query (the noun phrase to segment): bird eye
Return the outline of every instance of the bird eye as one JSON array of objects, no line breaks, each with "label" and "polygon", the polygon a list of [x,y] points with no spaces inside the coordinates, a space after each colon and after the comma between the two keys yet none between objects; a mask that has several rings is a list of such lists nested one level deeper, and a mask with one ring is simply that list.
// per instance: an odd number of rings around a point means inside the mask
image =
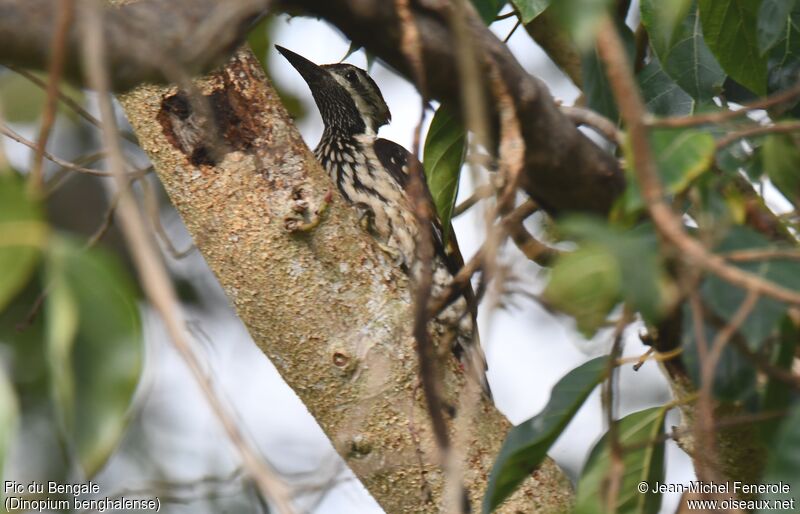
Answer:
[{"label": "bird eye", "polygon": [[349,81],[354,82],[357,80],[357,76],[355,72],[353,71],[349,71],[346,73],[346,77]]}]

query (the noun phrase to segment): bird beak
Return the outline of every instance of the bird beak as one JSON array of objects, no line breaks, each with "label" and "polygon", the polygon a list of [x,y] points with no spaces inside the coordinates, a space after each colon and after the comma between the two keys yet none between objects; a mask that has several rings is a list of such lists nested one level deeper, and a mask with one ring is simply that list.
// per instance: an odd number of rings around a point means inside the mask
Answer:
[{"label": "bird beak", "polygon": [[300,74],[309,85],[319,81],[327,76],[327,72],[321,67],[298,54],[278,45],[275,45],[276,48]]}]

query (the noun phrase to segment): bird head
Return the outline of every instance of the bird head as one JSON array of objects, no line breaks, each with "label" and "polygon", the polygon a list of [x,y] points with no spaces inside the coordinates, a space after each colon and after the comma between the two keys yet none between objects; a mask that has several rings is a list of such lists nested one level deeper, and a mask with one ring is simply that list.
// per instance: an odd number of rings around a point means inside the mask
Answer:
[{"label": "bird head", "polygon": [[390,111],[378,87],[364,70],[346,63],[319,65],[283,47],[276,45],[277,49],[301,75],[308,85],[316,102],[326,128],[333,130],[339,130],[352,134],[375,134],[380,127],[388,123],[391,119]]}]

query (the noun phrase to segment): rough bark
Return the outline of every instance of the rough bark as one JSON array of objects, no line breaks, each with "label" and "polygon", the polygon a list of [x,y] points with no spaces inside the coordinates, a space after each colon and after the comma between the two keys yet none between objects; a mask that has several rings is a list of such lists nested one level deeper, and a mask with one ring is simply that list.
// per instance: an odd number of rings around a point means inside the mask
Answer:
[{"label": "rough bark", "polygon": [[[387,513],[432,512],[441,499],[442,477],[418,382],[416,357],[411,336],[411,306],[405,279],[359,227],[353,213],[336,195],[318,227],[306,232],[289,231],[302,217],[307,222],[321,206],[332,184],[304,143],[255,59],[247,51],[238,53],[228,65],[198,83],[212,110],[224,152],[208,153],[190,133],[191,108],[174,89],[146,85],[122,97],[125,110],[168,193],[198,247],[225,290],[236,311],[257,344],[312,413],[343,458]],[[474,419],[454,421],[469,424],[465,482],[474,508],[480,504],[488,473],[510,424],[484,399]],[[570,484],[550,460],[499,511],[504,512],[566,512],[571,499]],[[456,406],[464,376],[448,352],[443,352],[442,377],[447,401]]]},{"label": "rough bark", "polygon": [[[239,0],[223,3],[213,0],[147,0],[101,10],[111,83],[115,91],[123,91],[143,83],[175,82],[176,69],[188,75],[205,71],[224,62],[243,40],[252,22],[264,13],[268,0]],[[47,70],[52,42],[60,0],[0,0],[0,63],[35,69]],[[81,42],[83,11],[88,3],[96,0],[77,0],[75,6],[77,12],[66,39],[65,49],[64,76],[75,83],[84,85],[85,77],[82,66]]]}]

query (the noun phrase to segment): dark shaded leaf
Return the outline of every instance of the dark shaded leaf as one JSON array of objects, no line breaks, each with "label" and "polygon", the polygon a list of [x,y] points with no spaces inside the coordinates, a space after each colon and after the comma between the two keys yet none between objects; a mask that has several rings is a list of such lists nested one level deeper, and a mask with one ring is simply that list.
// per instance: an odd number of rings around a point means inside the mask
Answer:
[{"label": "dark shaded leaf", "polygon": [[438,216],[445,232],[445,238],[449,237],[450,221],[456,198],[461,168],[464,162],[466,150],[466,135],[465,130],[461,122],[457,117],[453,107],[443,104],[437,110],[432,120],[426,139],[423,152],[423,164],[427,183],[435,204]]},{"label": "dark shaded leaf", "polygon": [[[795,1],[795,5],[786,21],[780,38],[769,52],[767,65],[768,69],[768,91],[772,93],[792,87],[797,84],[800,73],[800,2]],[[796,108],[791,113],[796,117],[800,116],[800,110]]]},{"label": "dark shaded leaf", "polygon": [[782,504],[782,510],[772,503],[772,509],[767,509],[759,512],[785,512],[797,508],[796,491],[800,491],[800,429],[800,403],[796,403],[784,420],[780,429],[770,445],[769,457],[762,482],[764,484],[776,484],[781,483],[789,486],[789,494],[779,492],[766,494],[761,497],[771,501],[792,502],[794,503]]},{"label": "dark shaded leaf", "polygon": [[512,3],[519,13],[523,24],[528,24],[546,9],[551,4],[552,0],[512,0]]},{"label": "dark shaded leaf", "polygon": [[59,238],[51,246],[47,262],[47,281],[49,289],[45,306],[47,350],[55,403],[64,435],[78,457],[86,476],[90,477],[100,469],[115,448],[127,423],[126,415],[138,380],[142,357],[140,318],[135,288],[119,263],[110,255],[98,249],[82,250],[78,245]]},{"label": "dark shaded leaf", "polygon": [[[721,400],[734,402],[753,398],[755,391],[755,369],[750,361],[734,348],[733,344],[727,344],[722,351],[715,370],[712,390],[715,397]],[[698,385],[702,383],[702,365],[693,314],[688,305],[684,305],[683,319],[682,350],[682,360],[693,383]],[[703,331],[705,342],[707,348],[712,344],[718,331],[710,322],[706,322]]]},{"label": "dark shaded leaf", "polygon": [[484,22],[488,25],[492,23],[500,10],[505,3],[505,1],[495,0],[470,0]]},{"label": "dark shaded leaf", "polygon": [[587,362],[569,372],[554,386],[548,403],[541,412],[532,418],[511,429],[505,440],[491,472],[483,504],[483,513],[487,514],[497,508],[544,459],[548,450],[573,418],[575,414],[598,383],[604,378],[608,364],[608,357],[598,357]]},{"label": "dark shaded leaf", "polygon": [[693,0],[640,0],[640,15],[648,31],[649,40],[657,55],[668,55],[683,31],[682,27],[683,23],[693,6]]},{"label": "dark shaded leaf", "polygon": [[659,116],[678,116],[689,115],[694,111],[695,103],[691,96],[687,93],[664,71],[658,58],[654,57],[638,75],[638,80],[648,111]]},{"label": "dark shaded leaf", "polygon": [[[583,90],[587,106],[591,109],[614,121],[620,119],[613,93],[607,78],[605,68],[602,64],[595,48],[588,48],[581,56],[581,65],[583,81]],[[631,63],[635,53],[635,45],[632,31],[625,25],[617,22],[617,29],[621,37]]]},{"label": "dark shaded leaf", "polygon": [[[773,365],[784,370],[791,370],[797,344],[800,339],[800,332],[789,317],[784,317],[781,327],[779,340],[772,359]],[[792,387],[774,376],[768,376],[762,404],[762,412],[778,412],[788,408],[792,398]],[[760,425],[762,438],[766,442],[771,442],[780,425],[779,420],[770,420]]]},{"label": "dark shaded leaf", "polygon": [[726,73],[755,93],[761,95],[766,94],[767,76],[766,60],[760,56],[757,38],[757,28],[760,0],[698,0],[702,29],[706,42]]},{"label": "dark shaded leaf", "polygon": [[[697,9],[693,6],[680,24],[676,24],[666,35],[657,36],[653,43],[653,48],[659,59],[665,72],[686,92],[696,100],[703,102],[707,102],[718,93],[725,79],[725,74],[704,40],[697,14]],[[642,1],[642,21],[649,33],[661,34],[665,32],[662,23],[662,18],[658,16],[658,6],[665,3],[659,0]]]},{"label": "dark shaded leaf", "polygon": [[10,169],[0,170],[0,312],[4,309],[15,295],[21,290],[30,279],[34,271],[40,255],[40,251],[47,237],[48,227],[44,219],[41,206],[30,198],[23,179]]},{"label": "dark shaded leaf", "polygon": [[[751,350],[758,351],[765,339],[777,331],[779,323],[786,311],[786,304],[770,298],[760,298],[756,304],[752,312],[741,326],[739,331],[745,338]],[[701,295],[711,309],[719,316],[729,321],[746,297],[745,291],[713,275],[707,278],[701,289]],[[735,265],[752,273],[792,289],[800,290],[800,262],[786,259],[771,259],[762,261],[736,263]],[[735,226],[714,251],[723,253],[737,250],[778,248],[761,235],[745,227]]]},{"label": "dark shaded leaf", "polygon": [[[623,454],[624,468],[615,504],[610,511],[622,514],[658,514],[661,504],[661,494],[649,492],[641,494],[636,487],[642,482],[653,485],[657,482],[663,483],[665,474],[664,443],[663,438],[666,409],[662,407],[656,407],[633,413],[616,422],[618,440],[625,450]],[[578,485],[575,514],[601,514],[609,511],[608,484],[611,471],[611,459],[609,435],[607,432],[593,448],[582,473]]]},{"label": "dark shaded leaf", "polygon": [[762,0],[758,13],[757,24],[757,39],[759,51],[761,55],[765,54],[781,40],[785,37],[786,27],[789,15],[796,3],[796,0]]},{"label": "dark shaded leaf", "polygon": [[771,181],[789,201],[796,206],[800,206],[800,149],[790,135],[773,134],[765,138],[762,148],[762,161],[764,170]]},{"label": "dark shaded leaf", "polygon": [[718,167],[722,170],[731,174],[743,171],[754,181],[759,180],[763,174],[762,151],[762,141],[750,139],[747,143],[748,149],[740,142],[727,146],[716,153],[716,162]]},{"label": "dark shaded leaf", "polygon": [[596,51],[592,50],[581,56],[581,74],[583,78],[583,90],[587,105],[590,109],[599,113],[609,119],[616,122],[619,118],[619,114],[614,96],[605,74],[605,70]]}]

